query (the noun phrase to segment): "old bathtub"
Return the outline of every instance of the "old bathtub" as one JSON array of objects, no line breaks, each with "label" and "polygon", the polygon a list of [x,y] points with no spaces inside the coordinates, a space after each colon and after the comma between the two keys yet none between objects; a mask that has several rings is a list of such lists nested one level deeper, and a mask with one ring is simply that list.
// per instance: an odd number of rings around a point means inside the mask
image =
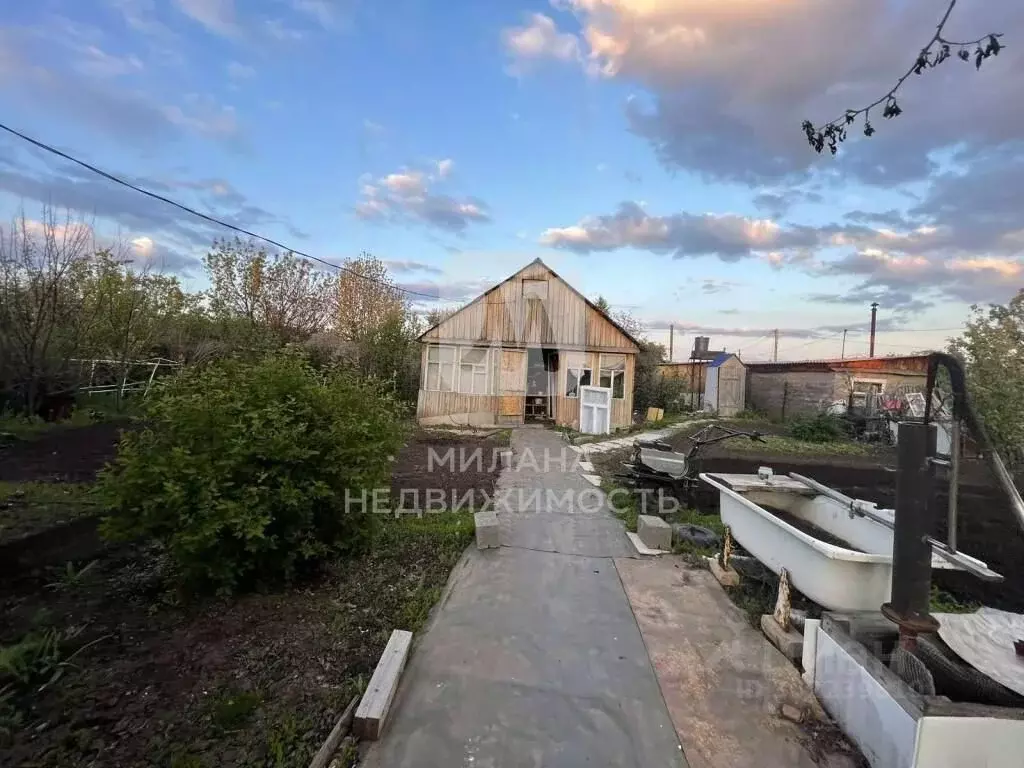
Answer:
[{"label": "old bathtub", "polygon": [[[733,538],[753,556],[776,574],[785,568],[794,587],[815,602],[833,611],[876,610],[891,597],[893,534],[891,528],[866,516],[852,515],[847,506],[791,478],[778,476],[763,481],[756,475],[702,473],[700,478],[719,491],[721,520],[730,528]],[[859,500],[859,505],[878,518],[893,522],[894,512]],[[957,569],[955,565],[933,554],[932,568]],[[815,528],[825,533],[824,537],[842,540],[849,547],[827,542],[812,534]],[[766,507],[792,517],[793,524],[770,512]],[[963,556],[981,569],[988,568],[984,562]]]}]

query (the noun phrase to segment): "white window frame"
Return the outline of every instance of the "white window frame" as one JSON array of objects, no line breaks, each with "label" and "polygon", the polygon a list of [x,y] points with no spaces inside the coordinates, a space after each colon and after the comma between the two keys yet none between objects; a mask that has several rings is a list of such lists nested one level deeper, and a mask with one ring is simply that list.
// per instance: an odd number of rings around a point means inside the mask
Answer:
[{"label": "white window frame", "polygon": [[[459,355],[457,346],[438,344],[432,344],[427,346],[423,375],[423,389],[427,391],[448,392],[458,392]],[[446,365],[450,370],[450,376],[451,388],[442,387],[443,378],[441,374],[442,370]],[[429,373],[431,366],[437,366],[437,386],[431,388]],[[442,360],[442,350],[451,350],[453,358],[449,361]],[[431,361],[431,352],[437,350],[437,360]]]},{"label": "white window frame", "polygon": [[[462,394],[487,395],[492,393],[492,368],[490,364],[492,351],[490,347],[468,346],[459,348],[458,359],[458,377],[457,386],[458,392]],[[483,350],[483,360],[479,362],[465,362],[464,358],[466,351]],[[463,388],[463,366],[469,366],[471,370],[469,377],[470,381],[469,390]],[[481,375],[483,379],[482,391],[476,391],[476,384]]]},{"label": "white window frame", "polygon": [[[602,353],[599,357],[599,365],[597,382],[597,386],[603,386],[602,381],[604,372],[607,371],[610,375],[610,380],[608,388],[612,390],[612,399],[619,400],[626,400],[626,385],[625,381],[626,367],[626,355],[619,353]],[[623,369],[613,369],[604,367],[604,361],[605,357],[621,357],[623,362]],[[615,380],[617,376],[622,378],[622,397],[615,396]]]}]

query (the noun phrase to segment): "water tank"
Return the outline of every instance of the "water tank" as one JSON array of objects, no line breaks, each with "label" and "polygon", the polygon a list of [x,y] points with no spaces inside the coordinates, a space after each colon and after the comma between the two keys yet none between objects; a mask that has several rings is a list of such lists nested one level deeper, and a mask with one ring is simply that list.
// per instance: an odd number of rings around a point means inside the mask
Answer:
[{"label": "water tank", "polygon": [[695,356],[707,353],[709,346],[710,338],[706,336],[696,336],[694,343],[694,354]]}]

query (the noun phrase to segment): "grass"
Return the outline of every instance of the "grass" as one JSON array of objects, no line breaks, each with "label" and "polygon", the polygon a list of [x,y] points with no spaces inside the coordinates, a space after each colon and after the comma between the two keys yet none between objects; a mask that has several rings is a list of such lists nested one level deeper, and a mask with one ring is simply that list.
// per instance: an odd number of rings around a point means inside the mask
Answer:
[{"label": "grass", "polygon": [[972,613],[978,610],[980,604],[971,600],[962,601],[955,596],[938,588],[938,587],[932,584],[930,600],[930,611],[933,613]]},{"label": "grass", "polygon": [[735,439],[725,444],[730,452],[745,452],[762,454],[819,455],[869,456],[873,454],[872,445],[850,441],[812,442],[781,435],[764,435],[760,441]]},{"label": "grass", "polygon": [[243,691],[241,692],[233,692],[219,696],[212,700],[209,705],[210,715],[215,725],[222,730],[226,731],[235,730],[249,721],[263,701],[263,696],[259,692],[251,691]]}]

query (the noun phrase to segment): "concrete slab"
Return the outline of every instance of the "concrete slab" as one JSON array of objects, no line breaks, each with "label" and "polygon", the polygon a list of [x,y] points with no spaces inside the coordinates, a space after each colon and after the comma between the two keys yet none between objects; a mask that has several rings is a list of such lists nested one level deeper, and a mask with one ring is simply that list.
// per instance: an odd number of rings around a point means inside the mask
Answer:
[{"label": "concrete slab", "polygon": [[632,605],[688,762],[695,768],[811,768],[817,764],[803,742],[802,727],[778,716],[783,702],[801,708],[816,718],[825,716],[811,692],[803,684],[796,669],[754,629],[706,570],[688,568],[677,555],[646,559],[618,559],[614,561]]},{"label": "concrete slab", "polygon": [[592,474],[582,474],[582,476],[587,482],[596,487],[600,487],[601,485],[602,479],[600,475]]},{"label": "concrete slab", "polygon": [[595,469],[592,463],[588,461],[579,461],[577,464],[578,469],[585,473],[594,473]]},{"label": "concrete slab", "polygon": [[627,532],[627,537],[633,545],[638,554],[648,556],[655,556],[669,553],[669,551],[648,547],[643,541],[638,534],[631,532]]}]

